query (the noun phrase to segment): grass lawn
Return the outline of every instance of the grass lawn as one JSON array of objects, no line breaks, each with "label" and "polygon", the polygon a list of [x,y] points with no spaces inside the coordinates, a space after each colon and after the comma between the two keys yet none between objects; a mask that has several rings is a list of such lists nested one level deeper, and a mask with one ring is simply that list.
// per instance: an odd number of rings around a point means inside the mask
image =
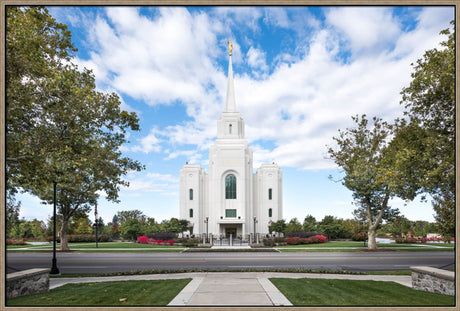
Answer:
[{"label": "grass lawn", "polygon": [[7,300],[6,306],[165,306],[189,283],[191,279],[166,280],[132,281],[118,281],[94,283],[68,284],[54,289],[47,293],[28,296],[19,297]]},{"label": "grass lawn", "polygon": [[455,306],[455,297],[415,290],[397,283],[391,282],[351,280],[307,279],[294,279],[270,278],[270,280],[286,297],[295,306]]}]

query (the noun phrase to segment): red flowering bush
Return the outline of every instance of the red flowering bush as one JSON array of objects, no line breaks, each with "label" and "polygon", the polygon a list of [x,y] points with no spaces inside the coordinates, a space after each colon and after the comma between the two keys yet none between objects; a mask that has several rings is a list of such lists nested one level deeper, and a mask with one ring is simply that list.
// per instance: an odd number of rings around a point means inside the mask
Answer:
[{"label": "red flowering bush", "polygon": [[160,239],[156,240],[152,238],[150,238],[146,244],[159,245],[167,245],[172,246],[174,244],[175,240],[162,240]]},{"label": "red flowering bush", "polygon": [[317,235],[307,238],[300,238],[298,237],[286,238],[286,243],[289,245],[310,244],[323,243],[325,243],[327,239],[325,236],[321,235]]},{"label": "red flowering bush", "polygon": [[365,233],[354,233],[351,238],[354,241],[365,241],[367,238],[367,234]]},{"label": "red flowering bush", "polygon": [[13,238],[9,239],[6,239],[6,245],[26,245],[26,243],[25,239],[21,238],[17,239]]},{"label": "red flowering bush", "polygon": [[308,238],[309,239],[311,244],[318,243],[325,243],[327,241],[327,237],[326,237],[322,235],[318,235]]},{"label": "red flowering bush", "polygon": [[299,242],[301,242],[299,237],[293,237],[291,238],[286,238],[286,243],[289,245],[297,245],[301,243]]},{"label": "red flowering bush", "polygon": [[139,238],[138,236],[137,242],[141,244],[148,244],[149,241],[147,237],[145,236],[140,236]]}]

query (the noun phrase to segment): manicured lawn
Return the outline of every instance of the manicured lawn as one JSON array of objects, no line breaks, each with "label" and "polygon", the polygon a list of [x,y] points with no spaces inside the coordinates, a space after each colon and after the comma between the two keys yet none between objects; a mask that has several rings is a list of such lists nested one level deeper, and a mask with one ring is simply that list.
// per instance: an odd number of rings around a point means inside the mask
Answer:
[{"label": "manicured lawn", "polygon": [[269,280],[296,306],[454,306],[455,302],[454,296],[450,296],[414,290],[408,287],[392,282],[367,281],[355,280],[302,279],[294,279],[272,278]]},{"label": "manicured lawn", "polygon": [[[118,281],[94,283],[68,284],[54,289],[47,293],[28,296],[19,297],[7,300],[6,306],[165,306],[189,283],[191,279],[168,280],[130,281]],[[120,301],[120,299],[125,299],[125,301]]]}]

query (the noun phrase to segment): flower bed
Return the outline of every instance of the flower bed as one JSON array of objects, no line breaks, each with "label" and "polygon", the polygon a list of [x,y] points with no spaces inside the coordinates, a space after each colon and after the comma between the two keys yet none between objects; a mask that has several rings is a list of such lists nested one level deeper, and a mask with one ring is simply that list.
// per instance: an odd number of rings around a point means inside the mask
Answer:
[{"label": "flower bed", "polygon": [[162,240],[160,239],[156,240],[152,238],[150,238],[150,239],[145,236],[140,236],[139,238],[138,236],[137,242],[141,244],[161,245],[167,245],[172,246],[175,242],[175,240]]},{"label": "flower bed", "polygon": [[20,238],[18,239],[14,238],[9,238],[11,239],[6,239],[6,245],[25,245],[27,244],[25,240],[26,239]]},{"label": "flower bed", "polygon": [[286,238],[286,243],[289,245],[311,244],[324,243],[328,240],[327,239],[325,236],[321,235],[317,235],[307,238],[294,237],[290,238]]},{"label": "flower bed", "polygon": [[[95,235],[89,234],[78,234],[74,235],[67,235],[68,243],[87,242],[96,242],[96,238]],[[98,235],[98,242],[108,242],[111,240],[109,236],[105,234],[101,234],[103,235]],[[49,242],[53,241],[53,236],[46,237],[46,241]],[[60,244],[60,237],[56,237],[56,241]]]}]

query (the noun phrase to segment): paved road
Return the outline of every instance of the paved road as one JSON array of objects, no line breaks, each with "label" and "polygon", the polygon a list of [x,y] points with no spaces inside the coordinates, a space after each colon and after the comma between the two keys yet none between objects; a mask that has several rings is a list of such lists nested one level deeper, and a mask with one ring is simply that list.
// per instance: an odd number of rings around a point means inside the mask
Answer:
[{"label": "paved road", "polygon": [[[62,273],[103,273],[127,271],[134,270],[196,268],[207,269],[233,269],[256,268],[296,268],[300,267],[314,269],[341,269],[355,271],[386,270],[407,270],[410,266],[417,265],[430,266],[440,268],[451,268],[455,260],[454,252],[410,252],[348,253],[344,252],[316,253],[77,253],[57,253],[57,265]],[[51,268],[52,253],[7,253],[7,272],[11,272],[34,268]]]}]

